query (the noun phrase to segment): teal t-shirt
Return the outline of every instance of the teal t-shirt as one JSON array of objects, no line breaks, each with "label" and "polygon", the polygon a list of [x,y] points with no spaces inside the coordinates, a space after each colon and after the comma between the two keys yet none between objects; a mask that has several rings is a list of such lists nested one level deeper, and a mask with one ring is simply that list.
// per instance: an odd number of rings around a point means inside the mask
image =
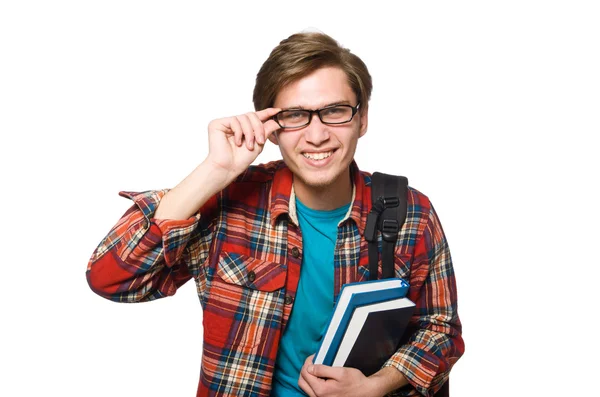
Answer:
[{"label": "teal t-shirt", "polygon": [[323,335],[334,305],[334,252],[337,240],[338,224],[345,216],[351,204],[329,211],[321,211],[310,209],[296,199],[296,206],[298,219],[303,241],[303,253],[300,278],[294,305],[291,315],[281,340],[274,372],[272,397],[278,397],[307,396],[298,386],[298,380],[301,369],[307,357],[316,352]]}]

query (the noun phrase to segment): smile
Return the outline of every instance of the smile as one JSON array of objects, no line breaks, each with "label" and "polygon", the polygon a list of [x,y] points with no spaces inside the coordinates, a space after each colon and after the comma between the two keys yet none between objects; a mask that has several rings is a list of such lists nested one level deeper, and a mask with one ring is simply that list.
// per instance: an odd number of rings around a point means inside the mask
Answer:
[{"label": "smile", "polygon": [[329,157],[333,154],[333,151],[327,151],[329,152],[310,153],[306,152],[301,154],[305,157],[312,160],[323,160]]}]

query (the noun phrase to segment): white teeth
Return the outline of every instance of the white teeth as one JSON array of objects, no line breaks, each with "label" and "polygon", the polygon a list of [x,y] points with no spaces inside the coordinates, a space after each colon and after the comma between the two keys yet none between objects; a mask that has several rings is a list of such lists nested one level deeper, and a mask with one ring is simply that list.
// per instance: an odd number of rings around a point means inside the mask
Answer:
[{"label": "white teeth", "polygon": [[316,160],[322,160],[331,156],[333,152],[334,151],[328,151],[330,152],[312,153],[303,153],[303,156],[309,159]]}]

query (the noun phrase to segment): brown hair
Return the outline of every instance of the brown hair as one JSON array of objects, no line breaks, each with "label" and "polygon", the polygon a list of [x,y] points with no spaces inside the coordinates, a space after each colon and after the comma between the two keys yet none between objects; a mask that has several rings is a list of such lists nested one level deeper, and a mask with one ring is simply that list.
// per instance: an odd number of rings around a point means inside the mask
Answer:
[{"label": "brown hair", "polygon": [[263,64],[257,75],[253,96],[254,107],[257,111],[273,106],[277,94],[286,86],[302,78],[323,67],[338,67],[346,73],[350,87],[355,93],[362,108],[367,108],[372,89],[372,80],[367,68],[363,61],[347,49],[341,46],[331,37],[323,33],[309,32],[311,33],[297,33],[280,42],[278,46],[274,48],[268,58]]}]

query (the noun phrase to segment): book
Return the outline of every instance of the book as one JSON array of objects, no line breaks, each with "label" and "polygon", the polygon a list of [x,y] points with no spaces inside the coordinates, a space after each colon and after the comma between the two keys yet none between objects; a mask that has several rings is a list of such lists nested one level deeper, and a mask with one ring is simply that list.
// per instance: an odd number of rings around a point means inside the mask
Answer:
[{"label": "book", "polygon": [[359,369],[367,376],[378,371],[383,364],[396,350],[413,313],[415,304],[407,298],[408,284],[405,280],[397,278],[386,279],[347,284],[343,286],[323,338],[312,362],[316,364],[351,367]]}]

